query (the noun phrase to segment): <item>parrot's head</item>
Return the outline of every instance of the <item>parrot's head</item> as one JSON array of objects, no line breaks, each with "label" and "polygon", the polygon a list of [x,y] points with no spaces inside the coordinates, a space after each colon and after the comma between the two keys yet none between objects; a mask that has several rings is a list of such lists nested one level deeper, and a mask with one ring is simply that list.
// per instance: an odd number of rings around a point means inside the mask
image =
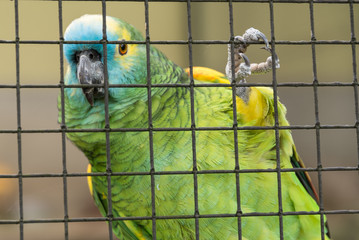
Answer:
[{"label": "parrot's head", "polygon": [[[86,41],[99,41],[103,39],[103,21],[101,15],[84,15],[71,23],[66,30],[64,37],[66,41],[80,41],[83,43],[64,43],[64,53],[69,66],[65,80],[66,84],[85,84],[89,85],[98,84],[94,87],[88,86],[82,89],[76,88],[68,88],[65,90],[70,91],[70,96],[75,96],[83,102],[88,102],[91,106],[96,105],[97,99],[103,99],[104,95],[104,88],[97,85],[104,83],[105,76],[104,75],[104,49],[102,43],[86,43]],[[146,83],[146,44],[136,44],[118,43],[116,44],[107,44],[107,64],[109,84],[139,84]],[[119,19],[111,17],[106,17],[106,33],[108,41],[144,41],[143,35],[131,25]],[[135,89],[113,87],[109,89],[109,97],[116,98],[130,96]]]}]

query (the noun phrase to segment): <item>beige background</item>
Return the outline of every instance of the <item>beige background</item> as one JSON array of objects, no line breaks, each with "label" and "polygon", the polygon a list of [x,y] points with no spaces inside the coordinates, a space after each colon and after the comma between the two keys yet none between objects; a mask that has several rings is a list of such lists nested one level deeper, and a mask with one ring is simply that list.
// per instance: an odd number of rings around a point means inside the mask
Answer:
[{"label": "beige background", "polygon": [[[25,219],[64,218],[62,178],[27,178],[23,180],[24,214]],[[58,84],[60,79],[59,64],[59,47],[55,45],[43,45],[25,44],[20,46],[20,80],[22,84]],[[62,173],[61,134],[41,134],[22,134],[22,161],[24,173]],[[19,0],[20,40],[58,40],[59,35],[57,2]],[[58,129],[57,118],[57,89],[21,89],[21,125],[23,129]],[[185,40],[187,36],[187,11],[185,3],[149,3],[150,35],[152,40]],[[359,209],[359,186],[358,172],[323,172],[323,201],[325,210],[334,210]],[[347,166],[358,166],[357,136],[354,129],[320,130],[321,158],[324,167]],[[192,3],[192,27],[194,39],[217,40],[229,40],[228,3]],[[319,119],[322,124],[344,124],[353,125],[355,121],[354,91],[352,87],[320,87],[318,91],[319,103]],[[351,46],[345,45],[316,45],[318,82],[344,82],[349,83],[353,81],[353,71]],[[311,45],[277,45],[276,50],[281,62],[281,67],[277,72],[278,83],[293,82],[311,83],[313,79]],[[276,40],[310,40],[310,20],[308,4],[274,4],[274,19]],[[349,4],[314,4],[315,33],[318,40],[350,40]],[[294,88],[280,87],[279,96],[288,109],[288,120],[295,125],[315,124],[313,87]],[[249,27],[258,28],[270,38],[269,4],[234,3],[234,34],[242,34]],[[68,178],[68,201],[70,217],[90,217],[99,216],[87,188],[86,177]],[[18,179],[0,179],[0,219],[18,219]],[[226,45],[194,45],[194,65],[208,66],[223,72],[226,60]],[[110,2],[106,5],[108,15],[121,18],[131,23],[144,33],[144,3]],[[328,215],[332,235],[334,239],[359,239],[359,214],[353,215]],[[0,134],[0,174],[17,173],[17,141],[16,134]],[[17,129],[15,89],[0,88],[0,129]],[[317,160],[315,130],[294,130],[293,133],[299,153],[308,167],[316,167]],[[25,224],[24,229],[25,240],[65,239],[63,223],[50,223],[46,224]],[[108,235],[107,224],[98,222],[90,223],[69,223],[69,237],[75,240],[105,239]],[[15,48],[13,44],[0,44],[0,84],[15,84]],[[64,29],[74,19],[86,13],[101,13],[101,4],[96,2],[63,2],[63,21]],[[0,40],[14,40],[14,3],[7,0],[0,0]],[[70,173],[86,171],[87,161],[81,152],[67,140],[67,168]],[[170,58],[181,66],[188,67],[188,48],[183,45],[157,46]],[[19,225],[0,225],[0,240],[19,239]],[[264,60],[268,55],[256,45],[252,45],[246,54],[252,62]],[[249,82],[270,83],[272,78],[271,74],[248,78]],[[354,10],[356,35],[359,39],[359,5],[355,4]],[[311,175],[315,184],[318,178],[315,173]],[[357,57],[359,63],[359,49],[356,45]]]}]

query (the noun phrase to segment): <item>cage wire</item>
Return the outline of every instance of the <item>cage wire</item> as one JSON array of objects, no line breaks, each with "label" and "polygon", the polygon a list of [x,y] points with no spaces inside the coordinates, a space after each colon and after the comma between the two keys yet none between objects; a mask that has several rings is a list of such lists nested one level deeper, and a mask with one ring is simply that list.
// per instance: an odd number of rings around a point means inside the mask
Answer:
[{"label": "cage wire", "polygon": [[[0,84],[0,89],[14,89],[16,93],[16,113],[17,124],[16,129],[0,129],[0,134],[12,134],[17,136],[17,160],[18,172],[14,174],[5,174],[0,172],[0,179],[16,179],[18,183],[18,219],[0,219],[0,226],[17,226],[18,239],[33,239],[26,237],[24,226],[31,224],[63,223],[63,232],[59,239],[73,239],[69,233],[69,223],[108,222],[108,233],[106,237],[111,240],[115,238],[112,232],[112,222],[118,220],[148,220],[152,222],[153,239],[156,239],[156,222],[160,220],[183,219],[195,219],[195,238],[200,239],[199,223],[200,218],[226,218],[230,217],[238,219],[238,240],[242,237],[241,218],[256,216],[277,216],[279,220],[280,239],[283,239],[283,216],[320,214],[321,220],[321,238],[324,239],[325,231],[325,222],[324,215],[359,215],[359,207],[345,209],[325,210],[323,202],[323,172],[359,173],[359,160],[356,161],[356,166],[340,166],[324,167],[322,162],[321,139],[322,130],[330,129],[346,129],[355,131],[356,139],[356,150],[359,155],[359,122],[358,99],[357,62],[356,49],[359,43],[355,35],[355,28],[358,24],[355,20],[355,8],[359,1],[351,0],[332,0],[328,1],[320,0],[295,0],[291,1],[277,0],[232,0],[227,1],[213,0],[177,0],[161,2],[182,2],[186,4],[187,22],[188,34],[186,40],[151,40],[150,32],[149,9],[149,2],[159,2],[148,0],[134,0],[130,2],[140,2],[144,3],[145,41],[125,41],[127,43],[146,44],[147,70],[147,84],[109,84],[107,80],[107,44],[118,44],[124,41],[108,41],[106,34],[106,18],[103,17],[103,39],[99,41],[70,42],[64,40],[63,31],[63,2],[82,2],[87,0],[45,0],[39,2],[57,2],[58,18],[58,40],[22,40],[19,32],[20,16],[19,0],[13,0],[13,7],[15,14],[15,40],[0,39],[0,46],[7,45],[15,46],[16,62],[16,84]],[[193,47],[197,45],[231,45],[233,54],[234,37],[237,32],[234,28],[233,3],[258,3],[266,5],[269,9],[270,45],[275,53],[277,46],[309,46],[311,50],[312,83],[298,82],[277,82],[277,71],[273,61],[272,83],[246,83],[245,86],[261,86],[272,87],[274,91],[275,109],[275,124],[271,127],[250,127],[238,126],[236,114],[236,101],[233,101],[233,127],[196,127],[194,104],[194,87],[228,87],[228,84],[196,84],[193,79],[194,54]],[[64,44],[70,44],[92,43],[102,44],[104,50],[105,92],[105,127],[97,129],[70,129],[66,127],[64,105],[64,88],[82,88],[81,84],[69,86],[64,83],[64,65],[63,50]],[[142,216],[114,217],[112,213],[112,200],[108,197],[108,215],[104,217],[70,217],[69,207],[68,182],[71,178],[94,176],[107,176],[107,194],[111,197],[111,176],[126,176],[150,176],[151,182],[152,216]],[[66,132],[104,132],[106,136],[107,167],[105,173],[68,172],[68,166],[67,152],[68,144],[66,138]],[[111,128],[109,121],[108,93],[109,87],[134,88],[146,88],[148,95],[148,126],[144,128]],[[109,141],[111,132],[137,132],[135,131],[147,132],[150,146],[150,172],[113,172],[111,168],[110,149]],[[62,112],[62,123],[59,129],[23,129],[21,117],[22,108],[21,93],[25,89],[59,89]],[[191,117],[191,127],[164,128],[152,126],[152,108],[151,89],[158,87],[190,87]],[[155,175],[179,175],[185,174],[193,176],[194,202],[194,211],[193,215],[161,216],[156,215],[155,196]],[[22,84],[20,73],[20,47],[28,44],[39,45],[46,44],[59,46],[60,80],[58,84]],[[193,169],[189,171],[156,171],[154,161],[153,133],[157,131],[189,131],[192,137]],[[201,214],[198,208],[198,175],[203,174],[236,174],[236,189],[238,208],[236,213],[220,214]],[[51,218],[27,219],[24,215],[25,208],[24,199],[24,179],[43,179],[46,178],[56,178],[62,180],[63,218]],[[181,45],[187,47],[190,72],[190,84],[152,84],[150,72],[150,56],[149,47],[153,45]],[[241,207],[241,193],[238,176],[242,173],[259,173],[261,172],[273,172],[277,174],[278,194],[279,207],[277,212],[264,213],[260,212],[248,213],[243,213]],[[40,173],[23,173],[23,136],[37,133],[46,134],[61,134],[62,173],[57,173],[44,172]],[[219,131],[234,131],[235,169],[231,170],[201,170],[197,169],[196,146],[196,131]],[[277,169],[241,169],[239,162],[237,133],[243,130],[258,130],[262,129],[275,130]],[[317,174],[319,201],[319,212],[285,212],[282,207],[281,172],[298,172],[303,170]],[[194,1],[203,4],[207,2],[224,2],[228,8],[230,40],[197,40],[193,39],[191,8]],[[299,130],[311,130],[315,131],[316,167],[280,169],[279,131],[284,129]],[[313,88],[315,123],[302,125],[279,126],[277,103],[278,89],[283,87],[300,88]],[[354,108],[355,122],[351,124],[321,124],[318,90],[322,87],[351,87],[354,95]],[[351,47],[352,82],[324,82],[319,80],[317,66],[317,49],[319,45],[333,45],[347,46]],[[309,40],[276,40],[274,5],[283,3],[302,5],[308,6],[311,36]],[[349,10],[350,40],[317,40],[315,25],[314,6],[321,4],[347,5]],[[118,0],[91,0],[101,3],[103,16],[107,16],[107,2],[121,2]],[[233,100],[235,98],[235,83],[231,84]],[[234,58],[232,53],[232,63]],[[334,232],[330,233],[335,236]]]}]

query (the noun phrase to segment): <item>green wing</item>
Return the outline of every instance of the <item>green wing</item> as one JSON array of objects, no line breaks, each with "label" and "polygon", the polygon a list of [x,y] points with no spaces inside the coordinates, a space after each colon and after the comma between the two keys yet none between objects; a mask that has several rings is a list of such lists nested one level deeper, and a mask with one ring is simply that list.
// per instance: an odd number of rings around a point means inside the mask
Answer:
[{"label": "green wing", "polygon": [[[236,98],[237,104],[237,109],[245,123],[251,122],[250,123],[257,126],[273,126],[274,122],[273,95],[271,88],[252,87],[250,96],[248,102],[244,102],[238,97]],[[292,193],[295,192],[292,197],[295,205],[300,206],[306,205],[306,209],[316,211],[317,207],[319,204],[319,198],[311,181],[309,174],[305,171],[296,171],[294,176],[297,178],[298,184],[301,184],[305,190],[301,193],[307,192],[315,201],[312,202],[307,199],[305,195],[301,195],[299,190],[295,189]],[[281,155],[283,162],[283,168],[305,168],[304,164],[297,153],[290,131],[280,131],[281,144],[280,148],[282,153]],[[223,74],[211,69],[200,67],[193,67],[193,77],[197,80],[204,82],[223,83],[230,83],[226,77]],[[278,100],[279,119],[280,125],[289,126],[289,124],[285,117],[286,110],[284,105],[282,105]],[[330,238],[329,230],[326,222],[325,226],[326,235]],[[311,223],[306,226],[312,226],[312,222],[307,218],[303,217],[303,222],[306,221]],[[190,73],[189,69],[186,69],[186,73]],[[306,204],[302,202],[306,200]],[[315,222],[318,222],[316,218]]]},{"label": "green wing", "polygon": [[[319,206],[319,197],[313,185],[309,175],[308,172],[304,171],[295,171],[296,175],[299,180],[312,198],[315,199]],[[294,145],[293,148],[293,155],[290,157],[291,163],[293,166],[293,168],[305,168],[303,161],[301,159],[297,153],[297,152]],[[326,234],[330,239],[330,233],[329,228],[327,220],[325,223],[326,230]]]},{"label": "green wing", "polygon": [[[296,175],[306,190],[310,195],[314,199],[316,200],[319,205],[319,198],[317,193],[313,185],[309,175],[308,172],[304,171],[295,171]],[[293,154],[290,158],[293,168],[305,168],[303,161],[301,160],[296,151],[295,147],[293,147]]]}]

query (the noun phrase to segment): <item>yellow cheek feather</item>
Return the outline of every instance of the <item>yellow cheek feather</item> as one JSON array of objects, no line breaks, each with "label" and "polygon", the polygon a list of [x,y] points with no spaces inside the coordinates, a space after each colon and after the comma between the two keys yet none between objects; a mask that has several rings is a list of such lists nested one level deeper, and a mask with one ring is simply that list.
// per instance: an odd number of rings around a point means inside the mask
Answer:
[{"label": "yellow cheek feather", "polygon": [[[121,44],[117,44],[116,49],[115,60],[119,62],[120,62],[121,66],[126,70],[129,70],[133,65],[133,63],[130,59],[129,61],[129,56],[133,56],[137,54],[137,44],[128,44],[127,47],[127,53],[123,55],[120,55],[119,52],[119,45]],[[131,34],[125,29],[123,29],[117,26],[115,26],[115,31],[121,32],[122,33],[122,37],[117,41],[126,40],[130,40],[131,38]]]}]

